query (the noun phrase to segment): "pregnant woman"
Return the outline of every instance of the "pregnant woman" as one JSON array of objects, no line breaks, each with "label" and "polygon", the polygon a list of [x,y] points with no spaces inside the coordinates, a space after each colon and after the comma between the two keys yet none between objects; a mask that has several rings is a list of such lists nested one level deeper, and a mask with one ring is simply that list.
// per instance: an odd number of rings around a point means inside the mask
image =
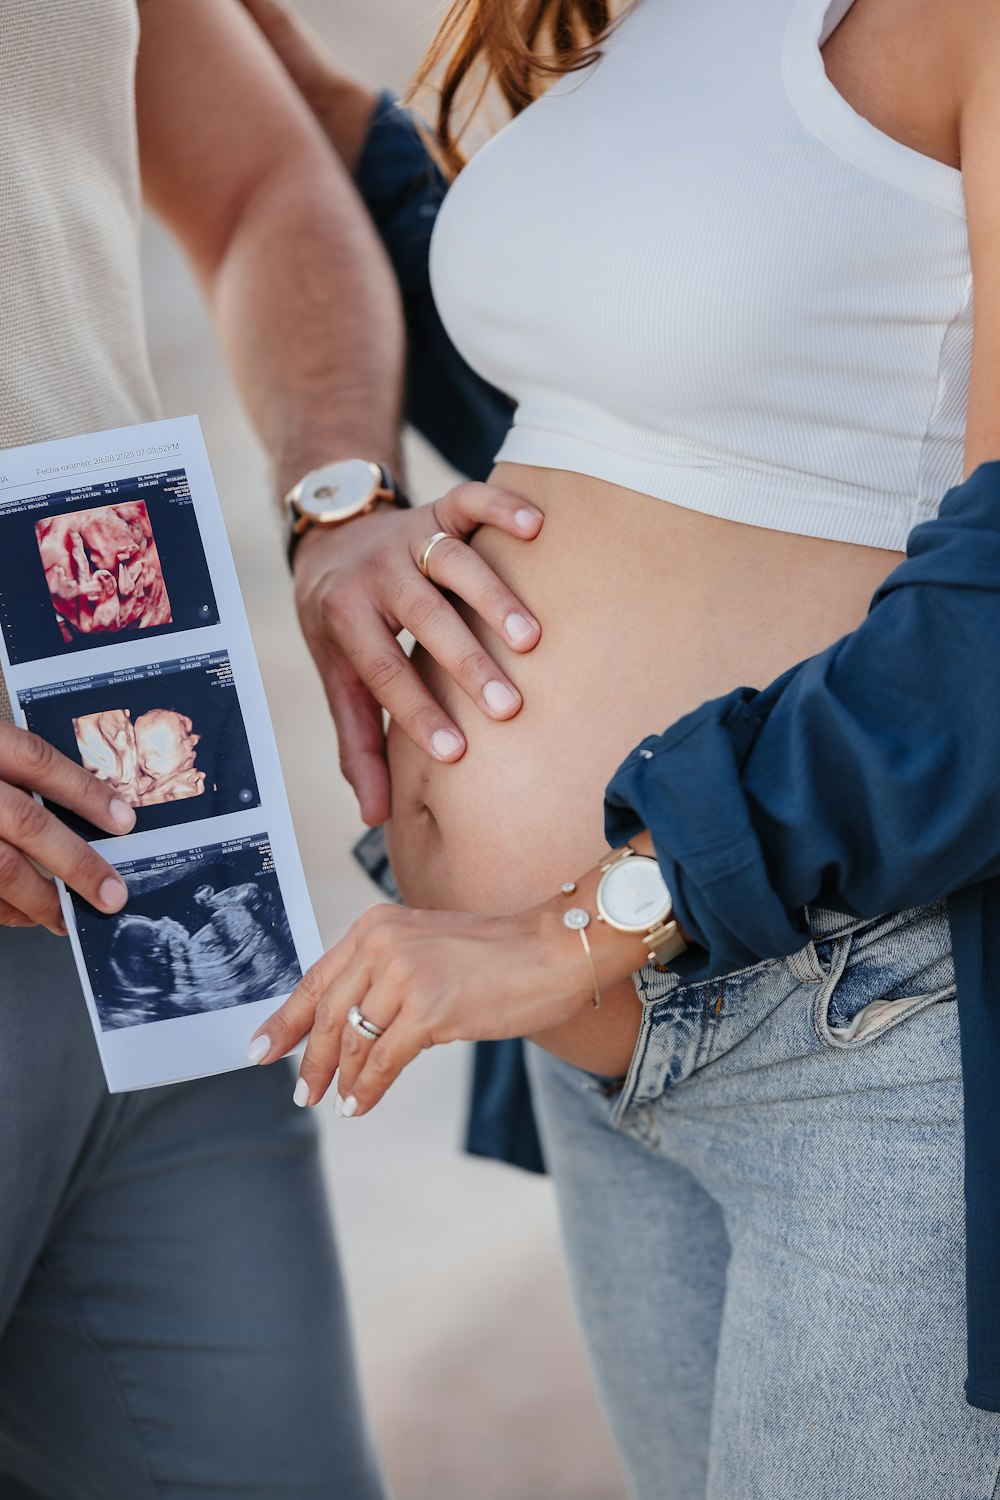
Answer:
[{"label": "pregnant woman", "polygon": [[[432,654],[418,648],[413,663],[459,733],[454,763],[430,759],[407,723],[389,728],[391,862],[410,910],[375,909],[314,970],[257,1039],[256,1057],[276,1058],[312,1026],[296,1098],[317,1104],[340,1064],[339,1111],[363,1115],[422,1047],[447,1040],[527,1035],[580,1317],[633,1491],[641,1500],[973,1497],[997,1493],[1000,1418],[963,1404],[962,1095],[954,975],[944,906],[927,906],[868,921],[812,906],[800,952],[706,982],[685,982],[685,927],[660,880],[648,832],[610,855],[603,838],[604,786],[642,738],[740,684],[763,684],[858,626],[916,524],[933,518],[943,492],[1000,449],[1000,182],[993,163],[1000,124],[1000,17],[975,0],[944,10],[920,0],[639,0],[611,22],[600,3],[491,6],[458,0],[431,56],[446,63],[438,136],[455,179],[435,226],[431,279],[444,324],[470,365],[517,404],[491,483],[532,503],[545,519],[531,545],[494,526],[413,551],[435,584],[451,589],[474,552],[542,623],[539,644],[515,655],[464,605],[464,620],[524,699],[516,718],[490,723]],[[516,117],[463,167],[453,134],[456,94],[486,64]]]}]

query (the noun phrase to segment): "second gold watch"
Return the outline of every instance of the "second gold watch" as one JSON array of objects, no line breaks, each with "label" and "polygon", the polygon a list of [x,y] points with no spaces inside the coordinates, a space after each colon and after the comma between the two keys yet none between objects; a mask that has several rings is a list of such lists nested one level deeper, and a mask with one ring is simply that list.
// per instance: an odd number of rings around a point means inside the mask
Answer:
[{"label": "second gold watch", "polygon": [[600,866],[602,873],[596,892],[597,918],[616,930],[641,936],[647,951],[647,962],[661,968],[688,948],[673,914],[672,897],[655,859],[637,853],[629,844],[613,851]]}]

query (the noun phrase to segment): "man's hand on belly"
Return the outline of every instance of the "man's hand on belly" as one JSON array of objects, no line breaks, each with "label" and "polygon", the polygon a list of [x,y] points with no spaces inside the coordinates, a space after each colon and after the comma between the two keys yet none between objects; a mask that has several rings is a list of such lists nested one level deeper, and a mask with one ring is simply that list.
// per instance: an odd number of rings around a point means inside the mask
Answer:
[{"label": "man's hand on belly", "polygon": [[[521,695],[446,597],[445,590],[464,602],[515,652],[531,651],[541,637],[539,623],[467,542],[480,526],[493,526],[522,541],[532,541],[541,531],[543,516],[535,505],[495,486],[465,482],[432,505],[409,510],[382,507],[333,530],[311,529],[296,551],[296,602],[303,631],[321,675],[338,734],[342,770],[357,794],[364,820],[373,826],[387,821],[391,807],[382,717],[383,708],[418,747],[437,762],[459,760],[467,748],[464,734],[417,674],[396,637],[407,629],[490,720],[511,719],[521,709]],[[438,531],[449,535],[434,547],[423,574],[417,563],[429,538]]]}]

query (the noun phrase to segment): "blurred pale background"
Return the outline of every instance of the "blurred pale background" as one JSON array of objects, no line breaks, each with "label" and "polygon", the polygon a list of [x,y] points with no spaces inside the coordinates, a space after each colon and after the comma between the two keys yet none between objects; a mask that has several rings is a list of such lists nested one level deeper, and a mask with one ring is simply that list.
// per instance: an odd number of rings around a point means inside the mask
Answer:
[{"label": "blurred pale background", "polygon": [[[549,1183],[505,1167],[466,1158],[459,1152],[470,1058],[465,1047],[434,1050],[415,1063],[375,1113],[361,1122],[337,1120],[328,1106],[319,1111],[342,1256],[354,1310],[360,1362],[377,1434],[396,1500],[621,1500],[623,1491],[568,1307]],[[297,635],[265,461],[228,385],[199,301],[176,254],[155,226],[148,226],[145,267],[154,362],[166,415],[196,412],[202,418],[252,624],[313,899],[325,939],[333,940],[377,895],[348,855],[360,826],[353,798],[339,779],[333,736],[313,667]],[[403,87],[435,22],[426,0],[303,0],[302,10],[351,68],[373,82]],[[447,470],[416,440],[409,457],[411,485],[418,499],[431,500],[451,483]],[[331,1500],[352,1500],[340,1495],[333,1475]]]}]

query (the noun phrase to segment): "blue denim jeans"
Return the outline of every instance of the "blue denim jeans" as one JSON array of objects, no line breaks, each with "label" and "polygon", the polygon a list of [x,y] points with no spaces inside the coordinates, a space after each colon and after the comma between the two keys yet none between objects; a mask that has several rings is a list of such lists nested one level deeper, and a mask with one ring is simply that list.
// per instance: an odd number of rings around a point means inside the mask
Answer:
[{"label": "blue denim jeans", "polygon": [[1000,1416],[973,1410],[962,1399],[965,1362],[962,1096],[955,989],[946,909],[939,905],[866,922],[813,910],[808,944],[794,955],[696,985],[647,969],[635,976],[645,1014],[625,1084],[583,1072],[532,1047],[531,1067],[546,1154],[555,1179],[575,1301],[601,1394],[635,1500],[991,1500],[1000,1494]]},{"label": "blue denim jeans", "polygon": [[0,1492],[4,1500],[385,1500],[355,1377],[349,1328],[320,1171],[314,1121],[291,1104],[292,1081],[284,1065],[112,1098],[107,1093],[68,944],[39,931],[2,931],[0,939]]}]

